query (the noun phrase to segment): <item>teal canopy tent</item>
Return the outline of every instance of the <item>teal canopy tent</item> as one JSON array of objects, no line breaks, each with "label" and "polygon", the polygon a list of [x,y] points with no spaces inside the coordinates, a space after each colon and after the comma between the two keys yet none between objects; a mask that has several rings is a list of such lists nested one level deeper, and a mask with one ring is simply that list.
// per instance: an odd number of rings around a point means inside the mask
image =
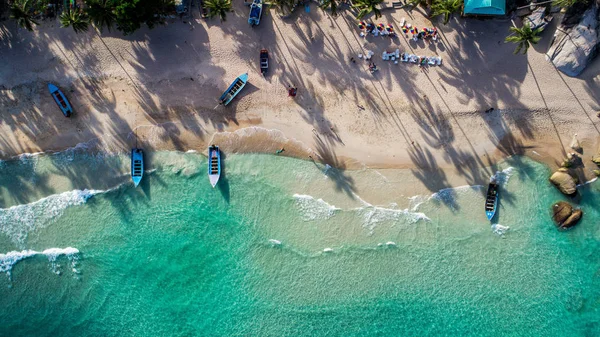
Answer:
[{"label": "teal canopy tent", "polygon": [[505,15],[505,0],[464,0],[464,14],[479,15]]}]

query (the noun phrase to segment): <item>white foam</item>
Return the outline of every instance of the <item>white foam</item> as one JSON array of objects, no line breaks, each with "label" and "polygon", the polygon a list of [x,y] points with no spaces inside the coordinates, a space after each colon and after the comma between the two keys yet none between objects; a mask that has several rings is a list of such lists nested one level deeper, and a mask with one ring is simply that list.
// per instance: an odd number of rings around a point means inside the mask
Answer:
[{"label": "white foam", "polygon": [[[363,219],[363,227],[369,230],[370,234],[372,234],[377,225],[380,223],[388,221],[394,222],[398,222],[402,221],[409,224],[413,224],[421,220],[426,221],[431,221],[424,213],[414,211],[407,209],[403,209],[387,208],[379,206],[375,206],[362,199],[357,194],[353,193],[356,199],[363,204],[363,206],[355,209]],[[395,203],[390,206],[394,207],[398,205]]]},{"label": "white foam", "polygon": [[580,187],[594,182],[598,180],[598,177],[596,177],[592,179],[588,181],[587,181],[582,184],[577,185],[577,187]]},{"label": "white foam", "polygon": [[324,253],[328,253],[333,252],[333,249],[331,248],[324,248],[323,251]]},{"label": "white foam", "polygon": [[316,199],[310,195],[294,194],[293,196],[296,202],[296,205],[301,213],[304,221],[310,221],[319,219],[322,220],[328,219],[335,215],[335,213],[339,208],[329,204],[322,199]]},{"label": "white foam", "polygon": [[48,196],[32,203],[14,206],[4,209],[0,209],[0,231],[9,236],[14,243],[18,245],[23,245],[29,232],[45,227],[61,216],[68,207],[84,204],[91,196],[104,192],[99,190],[86,190],[76,190]]},{"label": "white foam", "polygon": [[51,248],[40,252],[32,250],[12,251],[5,254],[0,254],[0,272],[5,272],[10,277],[12,268],[21,260],[38,255],[45,255],[51,263],[53,272],[58,274],[60,273],[58,269],[60,266],[56,264],[56,262],[59,256],[66,256],[71,262],[71,268],[74,272],[78,271],[75,269],[78,258],[79,250],[72,247],[65,248]]},{"label": "white foam", "polygon": [[386,241],[386,245],[389,247],[395,247],[396,245],[396,243],[392,241],[388,241],[387,243]]},{"label": "white foam", "polygon": [[186,153],[190,154],[197,153],[199,152],[196,150],[189,150],[184,153]]},{"label": "white foam", "polygon": [[278,246],[282,244],[281,241],[274,239],[269,239],[268,242],[273,245],[276,246]]},{"label": "white foam", "polygon": [[541,156],[539,153],[533,150],[532,153],[538,156]]},{"label": "white foam", "polygon": [[495,180],[498,184],[502,186],[506,186],[510,178],[514,173],[515,171],[514,167],[509,167],[501,171],[497,171],[495,174],[490,177],[490,181]]},{"label": "white foam", "polygon": [[510,228],[509,226],[505,226],[498,224],[492,224],[491,227],[493,233],[498,235],[500,236],[504,236],[504,235]]}]

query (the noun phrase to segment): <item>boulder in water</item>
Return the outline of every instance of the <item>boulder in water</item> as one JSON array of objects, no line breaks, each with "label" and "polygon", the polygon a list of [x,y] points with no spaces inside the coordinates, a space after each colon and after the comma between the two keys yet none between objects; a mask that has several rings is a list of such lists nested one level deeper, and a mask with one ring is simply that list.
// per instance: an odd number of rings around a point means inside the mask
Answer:
[{"label": "boulder in water", "polygon": [[565,169],[560,169],[550,177],[550,181],[565,195],[571,196],[575,195],[577,191],[576,188],[576,184],[574,179],[569,173],[565,172]]},{"label": "boulder in water", "polygon": [[591,60],[596,56],[597,48],[600,40],[598,34],[599,23],[598,16],[598,5],[596,1],[592,1],[592,5],[585,11],[576,25],[571,28],[568,27],[568,23],[564,20],[555,33],[552,43],[547,53],[547,58],[554,64],[557,69],[570,76],[576,76],[580,74]]},{"label": "boulder in water", "polygon": [[561,229],[567,229],[572,227],[576,225],[581,218],[583,214],[582,209],[575,209],[568,203],[563,201],[559,201],[553,205],[553,219],[558,227]]}]

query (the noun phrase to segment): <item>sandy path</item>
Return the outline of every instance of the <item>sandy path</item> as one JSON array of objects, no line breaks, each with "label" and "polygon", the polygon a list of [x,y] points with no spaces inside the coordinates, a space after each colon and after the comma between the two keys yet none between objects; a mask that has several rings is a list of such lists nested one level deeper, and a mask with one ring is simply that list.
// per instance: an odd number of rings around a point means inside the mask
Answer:
[{"label": "sandy path", "polygon": [[[451,183],[481,183],[489,177],[484,168],[509,155],[520,152],[550,163],[560,160],[575,131],[586,150],[586,160],[598,147],[600,119],[596,117],[600,95],[599,61],[589,67],[579,78],[570,78],[556,71],[541,52],[547,48],[553,29],[544,33],[544,40],[525,56],[512,54],[513,46],[502,43],[508,29],[509,22],[462,19],[440,27],[441,41],[436,44],[416,43],[403,36],[395,40],[378,37],[360,38],[350,12],[333,19],[314,7],[310,14],[299,12],[292,18],[283,20],[276,15],[266,16],[258,28],[247,27],[247,8],[239,3],[226,22],[195,20],[190,24],[176,20],[163,27],[140,31],[126,38],[115,32],[76,34],[70,30],[58,28],[58,22],[46,23],[33,33],[15,29],[8,21],[1,24],[0,59],[6,61],[0,69],[0,104],[3,108],[0,123],[0,149],[4,157],[26,152],[56,150],[97,139],[104,149],[123,150],[135,145],[136,136],[147,148],[203,151],[210,142],[226,143],[225,151],[274,151],[284,145],[287,155],[318,158],[337,167],[409,167],[422,174],[424,180],[454,175]],[[441,55],[445,65],[423,71],[414,65],[381,61],[381,51],[394,49],[426,56]],[[63,119],[45,88],[49,80],[65,90],[77,114],[71,119]],[[249,71],[250,83],[229,107],[217,106],[217,98],[236,76]],[[418,27],[432,25],[416,12],[386,12],[380,22],[396,24],[404,17]],[[365,62],[350,63],[349,57],[373,49],[380,72],[370,75]],[[266,79],[259,75],[257,54],[261,48],[269,48],[272,66]],[[298,96],[294,99],[287,97],[287,85],[298,86]],[[214,132],[235,131],[235,142],[224,139],[232,134]],[[243,128],[258,126],[271,132]],[[496,108],[491,114],[482,113],[490,107]]]}]

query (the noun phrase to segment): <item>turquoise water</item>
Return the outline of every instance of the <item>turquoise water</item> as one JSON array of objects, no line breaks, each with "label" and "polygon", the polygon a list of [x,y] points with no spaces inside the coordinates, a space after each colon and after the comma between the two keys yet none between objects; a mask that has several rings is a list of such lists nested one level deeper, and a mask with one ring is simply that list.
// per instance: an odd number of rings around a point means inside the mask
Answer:
[{"label": "turquoise water", "polygon": [[524,157],[512,157],[493,170],[502,182],[501,207],[492,227],[482,211],[484,186],[468,186],[416,195],[400,195],[397,188],[416,179],[410,170],[365,170],[342,172],[301,160],[259,154],[229,155],[225,162],[225,177],[213,191],[206,176],[206,157],[195,153],[158,152],[148,158],[153,167],[136,190],[129,181],[126,156],[94,154],[75,150],[52,155],[30,156],[2,163],[0,182],[0,254],[0,271],[0,336],[490,336],[600,336],[600,222],[598,182],[580,187],[584,217],[575,229],[560,233],[550,221],[550,205],[563,198],[548,182],[549,169]]}]

